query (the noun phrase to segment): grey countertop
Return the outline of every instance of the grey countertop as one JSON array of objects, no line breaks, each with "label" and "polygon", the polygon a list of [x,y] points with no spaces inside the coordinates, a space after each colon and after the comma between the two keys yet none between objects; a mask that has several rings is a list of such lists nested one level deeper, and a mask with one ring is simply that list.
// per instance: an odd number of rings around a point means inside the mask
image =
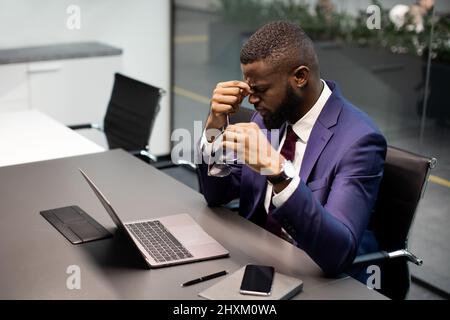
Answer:
[{"label": "grey countertop", "polygon": [[90,57],[122,55],[122,49],[98,42],[77,42],[75,43],[67,43],[48,45],[16,48],[4,49],[0,49],[0,64],[6,64],[21,63],[43,61],[81,58]]}]

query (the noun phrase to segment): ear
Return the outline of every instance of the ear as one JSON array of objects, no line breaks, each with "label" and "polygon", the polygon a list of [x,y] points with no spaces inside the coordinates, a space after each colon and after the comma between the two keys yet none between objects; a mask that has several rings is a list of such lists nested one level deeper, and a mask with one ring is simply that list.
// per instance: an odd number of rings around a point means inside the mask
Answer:
[{"label": "ear", "polygon": [[307,83],[309,79],[310,73],[310,69],[306,66],[298,66],[294,71],[294,79],[296,87],[301,88],[303,88]]}]

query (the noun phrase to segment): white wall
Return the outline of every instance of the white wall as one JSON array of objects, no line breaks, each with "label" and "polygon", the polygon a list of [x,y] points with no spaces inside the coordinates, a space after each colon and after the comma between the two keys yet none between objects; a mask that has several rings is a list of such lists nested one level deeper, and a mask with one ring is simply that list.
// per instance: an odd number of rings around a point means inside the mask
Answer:
[{"label": "white wall", "polygon": [[[0,0],[0,48],[8,48],[77,41],[100,41],[123,49],[123,73],[129,76],[165,89],[168,93],[162,100],[161,109],[154,127],[150,144],[152,152],[157,155],[169,153],[170,149],[170,100],[170,1],[166,0],[50,0]],[[66,26],[66,21],[69,16],[66,12],[67,7],[73,4],[79,6],[81,10],[81,30],[69,30]]]}]

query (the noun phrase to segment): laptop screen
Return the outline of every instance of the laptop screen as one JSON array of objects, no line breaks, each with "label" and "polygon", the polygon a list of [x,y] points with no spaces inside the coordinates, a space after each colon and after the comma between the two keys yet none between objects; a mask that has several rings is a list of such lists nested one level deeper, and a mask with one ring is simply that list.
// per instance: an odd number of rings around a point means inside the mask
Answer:
[{"label": "laptop screen", "polygon": [[125,229],[125,228],[122,222],[114,210],[109,202],[94,183],[87,175],[83,170],[79,169],[79,170],[88,183],[110,216],[111,218],[118,227],[121,228]]}]

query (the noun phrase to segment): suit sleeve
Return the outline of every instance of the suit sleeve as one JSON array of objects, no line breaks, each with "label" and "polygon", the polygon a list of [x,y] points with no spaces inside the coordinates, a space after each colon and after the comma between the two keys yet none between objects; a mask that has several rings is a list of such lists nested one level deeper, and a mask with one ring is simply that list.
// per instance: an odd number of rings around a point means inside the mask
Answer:
[{"label": "suit sleeve", "polygon": [[232,171],[230,175],[225,177],[212,177],[207,174],[208,165],[203,162],[198,165],[198,170],[200,187],[202,191],[206,201],[209,206],[216,206],[220,205],[225,204],[239,197],[240,191],[241,165],[233,165]]},{"label": "suit sleeve", "polygon": [[335,173],[328,197],[322,204],[316,199],[311,191],[302,180],[296,190],[284,204],[273,211],[273,216],[293,238],[301,249],[305,250],[327,275],[336,275],[344,271],[354,260],[361,237],[368,224],[372,209],[377,197],[379,185],[382,177],[386,150],[386,142],[382,135],[376,133],[372,133],[361,138],[352,145],[335,167]]}]

